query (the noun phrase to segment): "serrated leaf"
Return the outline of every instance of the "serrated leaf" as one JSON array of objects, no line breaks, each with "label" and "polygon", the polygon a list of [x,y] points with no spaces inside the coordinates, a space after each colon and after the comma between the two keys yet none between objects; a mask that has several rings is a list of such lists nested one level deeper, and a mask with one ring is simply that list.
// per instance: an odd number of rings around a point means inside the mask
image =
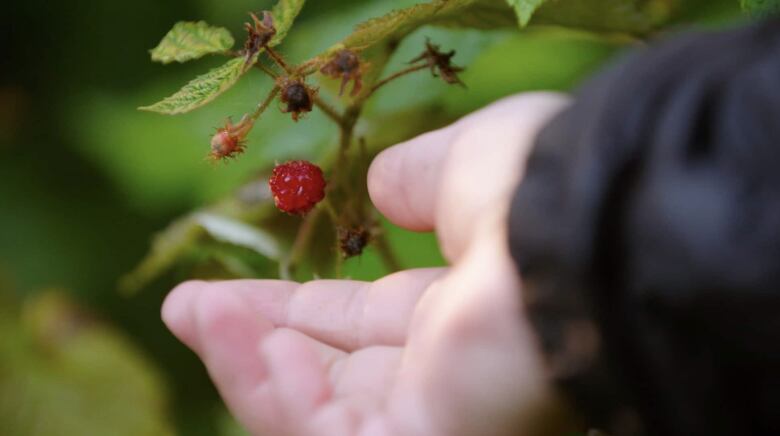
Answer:
[{"label": "serrated leaf", "polygon": [[564,1],[548,1],[542,4],[534,13],[529,24],[550,24],[601,32],[620,32],[634,34],[646,34],[657,29],[672,17],[682,0],[568,0]]},{"label": "serrated leaf", "polygon": [[526,26],[535,12],[546,0],[507,0],[508,4],[513,7],[517,16],[519,24],[521,28]]},{"label": "serrated leaf", "polygon": [[455,14],[462,12],[467,8],[477,3],[480,0],[440,0],[416,5],[403,9],[395,10],[383,16],[366,21],[356,27],[353,33],[332,48],[329,52],[342,48],[361,49],[367,48],[389,39],[399,39],[424,25],[448,20]]},{"label": "serrated leaf", "polygon": [[163,38],[156,48],[150,51],[152,60],[166,64],[173,62],[184,62],[199,58],[205,55],[224,52],[233,47],[235,41],[229,31],[224,28],[211,26],[202,20],[197,22],[178,22],[173,27]]},{"label": "serrated leaf", "polygon": [[280,0],[273,8],[271,12],[274,20],[274,24],[277,32],[268,45],[272,47],[281,43],[291,28],[295,19],[300,12],[306,0]]},{"label": "serrated leaf", "polygon": [[478,29],[492,30],[500,28],[511,28],[517,26],[517,19],[511,8],[507,3],[507,0],[480,0],[480,1],[464,9],[460,12],[455,14],[450,14],[445,18],[438,19],[432,24],[437,26],[446,27],[473,28]]},{"label": "serrated leaf", "polygon": [[172,115],[185,113],[205,105],[234,85],[245,71],[256,62],[256,55],[253,59],[247,60],[241,57],[233,59],[223,65],[195,78],[174,94],[157,103],[147,106],[139,107],[140,110]]}]

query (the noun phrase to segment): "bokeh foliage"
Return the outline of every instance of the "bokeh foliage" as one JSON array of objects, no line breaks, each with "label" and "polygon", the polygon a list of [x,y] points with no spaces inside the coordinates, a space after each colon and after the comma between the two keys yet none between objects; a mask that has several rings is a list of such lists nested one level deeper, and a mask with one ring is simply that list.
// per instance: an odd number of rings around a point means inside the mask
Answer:
[{"label": "bokeh foliage", "polygon": [[[149,62],[148,53],[178,20],[204,21],[226,26],[238,40],[246,11],[268,9],[273,3],[262,0],[136,0],[131,4],[90,0],[72,3],[31,0],[5,5],[0,40],[9,68],[0,69],[0,291],[0,431],[4,435],[117,435],[116,428],[138,435],[189,435],[241,434],[220,403],[199,362],[165,330],[159,319],[159,306],[167,290],[185,277],[275,276],[278,268],[253,246],[226,243],[223,235],[204,225],[198,210],[241,218],[281,236],[281,244],[289,243],[296,224],[291,218],[243,207],[236,198],[256,206],[269,200],[255,187],[272,163],[298,157],[321,162],[335,147],[337,129],[316,111],[298,125],[276,111],[269,111],[251,134],[249,151],[238,161],[214,167],[203,161],[211,132],[229,116],[237,117],[253,106],[271,86],[271,80],[254,71],[207,107],[173,118],[135,111],[225,60],[210,56],[193,63],[163,67]],[[375,150],[447,123],[498,98],[517,92],[542,89],[571,90],[592,72],[634,44],[636,34],[611,25],[608,34],[594,34],[579,28],[584,1],[567,0],[574,13],[539,10],[525,31],[506,25],[490,30],[461,27],[468,17],[457,17],[445,27],[423,26],[403,41],[386,68],[394,72],[418,54],[426,38],[458,53],[453,61],[468,68],[463,77],[467,90],[435,81],[425,72],[403,78],[373,98],[358,129]],[[409,0],[310,0],[279,50],[298,62],[323,53],[352,32],[355,24],[417,2]],[[183,243],[167,265],[154,271],[142,291],[129,298],[117,292],[120,279],[144,257],[153,235],[177,219],[197,224],[182,227]],[[737,1],[686,1],[667,30],[691,21],[718,25],[733,22],[740,12]],[[390,239],[407,267],[442,264],[432,236],[414,234],[390,227]],[[372,250],[347,263],[345,273],[355,278],[372,279],[385,271]],[[338,82],[323,80],[323,93],[335,101]],[[577,29],[539,25],[564,18]],[[627,2],[663,8],[665,1]],[[647,31],[644,21],[633,30]]]}]

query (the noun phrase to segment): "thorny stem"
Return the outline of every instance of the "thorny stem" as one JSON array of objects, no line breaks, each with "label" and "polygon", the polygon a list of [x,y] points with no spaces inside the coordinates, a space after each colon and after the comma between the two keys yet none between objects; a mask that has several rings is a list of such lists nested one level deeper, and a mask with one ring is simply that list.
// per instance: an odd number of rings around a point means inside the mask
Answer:
[{"label": "thorny stem", "polygon": [[274,87],[263,102],[258,105],[256,109],[252,114],[251,117],[253,120],[257,120],[262,113],[268,108],[276,96],[280,89],[278,86],[274,86]]},{"label": "thorny stem", "polygon": [[[318,96],[315,96],[313,102],[323,113],[340,126],[343,124],[343,118],[337,111]],[[278,74],[271,70],[265,66],[258,62],[254,65],[274,80],[278,78]]]},{"label": "thorny stem", "polygon": [[376,92],[380,88],[388,83],[405,75],[418,71],[425,69],[430,68],[428,64],[423,64],[421,65],[415,65],[402,70],[395,73],[375,83],[369,91],[364,97],[364,99],[368,98]]},{"label": "thorny stem", "polygon": [[[317,95],[312,102],[329,118],[339,126],[340,134],[339,149],[334,173],[337,178],[334,185],[351,191],[345,171],[348,153],[354,136],[354,130],[363,108],[363,103],[379,89],[388,83],[405,75],[428,68],[428,64],[412,65],[375,83],[367,92],[351,105],[341,114]],[[301,224],[288,256],[280,262],[279,274],[282,279],[290,279],[295,267],[311,241],[318,221],[323,212],[327,213],[333,224],[339,223],[339,217],[333,205],[326,199],[322,206],[312,211]],[[392,272],[400,270],[401,266],[383,232],[374,236],[374,244],[380,257],[387,268]],[[307,63],[295,68],[291,67],[280,54],[266,45],[265,50],[269,57],[288,75],[308,75],[310,67]],[[250,116],[256,120],[270,105],[280,90],[278,84]],[[276,81],[280,75],[258,61],[254,66]],[[338,255],[335,264],[337,278],[341,276],[343,264],[343,257]],[[228,52],[232,56],[241,56],[240,52]]]}]

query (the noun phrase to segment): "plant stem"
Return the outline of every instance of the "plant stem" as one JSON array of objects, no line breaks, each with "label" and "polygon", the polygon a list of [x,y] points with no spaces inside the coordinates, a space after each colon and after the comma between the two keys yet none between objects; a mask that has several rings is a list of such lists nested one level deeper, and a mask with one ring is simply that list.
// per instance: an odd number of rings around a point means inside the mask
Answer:
[{"label": "plant stem", "polygon": [[265,47],[266,52],[273,61],[278,65],[289,75],[293,75],[294,73],[293,69],[286,63],[280,54],[270,47],[266,46]]},{"label": "plant stem", "polygon": [[301,257],[306,250],[312,237],[318,221],[322,214],[323,208],[315,208],[310,214],[305,217],[299,229],[288,256],[281,261],[279,270],[280,278],[291,281],[295,266],[299,263]]},{"label": "plant stem", "polygon": [[274,86],[274,87],[268,95],[265,100],[258,105],[255,111],[251,114],[251,118],[256,121],[260,116],[270,105],[276,96],[280,89],[278,86]]},{"label": "plant stem", "polygon": [[264,65],[258,60],[255,64],[256,67],[275,80],[278,76],[278,74],[269,68]]},{"label": "plant stem", "polygon": [[388,241],[384,232],[381,232],[374,236],[374,245],[384,265],[391,273],[394,272],[400,271],[402,268],[393,250]]},{"label": "plant stem", "polygon": [[388,83],[405,75],[418,71],[425,69],[430,68],[428,64],[422,64],[409,67],[403,70],[397,72],[375,83],[369,91],[363,98],[366,99],[370,97],[373,94],[380,88]]},{"label": "plant stem", "polygon": [[314,96],[313,102],[323,113],[340,126],[342,126],[344,122],[343,116],[337,112],[334,108],[327,103],[319,96]]}]

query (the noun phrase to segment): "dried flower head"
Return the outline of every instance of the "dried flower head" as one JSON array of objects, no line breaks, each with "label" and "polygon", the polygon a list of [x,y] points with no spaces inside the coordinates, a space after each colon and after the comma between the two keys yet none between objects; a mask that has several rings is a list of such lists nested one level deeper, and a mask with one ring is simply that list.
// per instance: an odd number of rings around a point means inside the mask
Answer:
[{"label": "dried flower head", "polygon": [[248,33],[244,48],[247,58],[250,58],[260,51],[260,49],[267,45],[276,34],[276,30],[271,13],[268,11],[262,11],[262,19],[253,13],[250,13],[253,23],[245,23],[245,27]]},{"label": "dried flower head", "polygon": [[429,39],[426,42],[426,50],[418,57],[410,61],[411,64],[421,61],[425,61],[431,70],[434,77],[441,77],[447,84],[457,84],[465,86],[456,73],[464,71],[464,68],[456,66],[451,63],[451,59],[456,54],[455,50],[446,53],[439,51],[440,47],[431,43]]},{"label": "dried flower head", "polygon": [[228,118],[224,127],[217,129],[217,131],[213,136],[210,143],[211,149],[208,157],[213,160],[232,158],[244,151],[245,147],[245,138],[252,129],[254,122],[248,115],[244,115],[238,124],[233,124]]},{"label": "dried flower head", "polygon": [[320,72],[325,75],[335,79],[342,78],[339,95],[343,95],[344,89],[349,81],[353,81],[353,87],[350,95],[354,97],[359,93],[362,88],[362,76],[366,66],[361,61],[357,53],[348,49],[344,49],[337,52],[328,63],[321,68]]},{"label": "dried flower head", "polygon": [[337,233],[339,243],[339,247],[343,256],[348,258],[361,255],[371,238],[371,233],[362,227],[350,228],[339,227]]},{"label": "dried flower head", "polygon": [[281,77],[277,81],[280,90],[280,99],[282,103],[286,104],[286,107],[282,109],[282,113],[291,113],[293,120],[297,122],[300,118],[302,113],[311,112],[314,100],[317,94],[318,90],[305,84],[303,80],[299,78]]}]

